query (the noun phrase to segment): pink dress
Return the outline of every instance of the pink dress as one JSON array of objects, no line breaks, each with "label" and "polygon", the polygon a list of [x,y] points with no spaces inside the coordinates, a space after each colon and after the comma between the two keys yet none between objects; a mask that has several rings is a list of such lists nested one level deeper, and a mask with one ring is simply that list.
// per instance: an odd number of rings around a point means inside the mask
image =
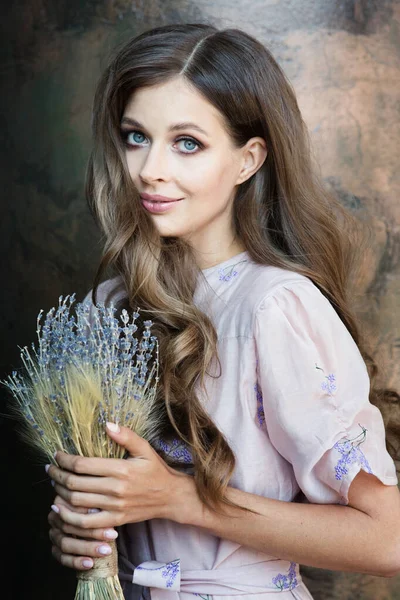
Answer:
[{"label": "pink dress", "polygon": [[[226,437],[236,457],[236,466],[230,485],[250,493],[289,502],[302,493],[309,502],[322,504],[347,503],[349,486],[360,469],[375,475],[386,485],[397,485],[395,466],[385,447],[384,426],[380,411],[367,400],[370,382],[365,364],[355,343],[330,303],[309,279],[295,272],[257,264],[244,252],[202,272],[195,295],[195,304],[211,317],[218,333],[218,349],[222,372],[220,377],[207,379],[207,397],[200,394],[206,410]],[[194,600],[193,595],[209,600],[268,600],[311,599],[310,594],[300,577],[298,565],[214,536],[198,528],[181,525],[169,520],[156,519],[122,527],[119,539],[121,578],[127,600],[132,600],[151,593],[152,600]],[[184,466],[190,464],[190,451],[176,440],[168,443],[160,441],[160,447],[172,453]],[[115,287],[116,278],[101,284],[99,299]]]}]

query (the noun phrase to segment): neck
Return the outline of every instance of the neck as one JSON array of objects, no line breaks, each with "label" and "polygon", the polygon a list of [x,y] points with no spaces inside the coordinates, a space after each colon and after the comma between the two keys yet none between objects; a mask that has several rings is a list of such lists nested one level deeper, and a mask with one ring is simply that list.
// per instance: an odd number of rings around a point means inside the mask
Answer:
[{"label": "neck", "polygon": [[225,214],[221,214],[219,218],[215,219],[214,222],[200,230],[194,231],[185,239],[190,244],[194,251],[196,262],[200,269],[205,269],[217,265],[246,250],[245,246],[236,234],[232,222],[227,220]]},{"label": "neck", "polygon": [[216,243],[214,248],[207,248],[207,250],[203,250],[195,249],[196,261],[200,269],[205,269],[216,265],[225,261],[242,252],[246,249],[241,241],[235,239],[232,243],[225,247],[219,247]]}]

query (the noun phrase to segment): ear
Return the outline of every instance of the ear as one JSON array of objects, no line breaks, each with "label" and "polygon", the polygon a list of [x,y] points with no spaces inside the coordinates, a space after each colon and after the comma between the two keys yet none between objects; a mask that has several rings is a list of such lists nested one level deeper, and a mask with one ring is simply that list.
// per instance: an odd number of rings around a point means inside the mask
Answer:
[{"label": "ear", "polygon": [[251,177],[263,164],[267,156],[268,152],[265,140],[261,137],[252,137],[245,145],[242,149],[242,154],[243,158],[242,165],[236,184],[239,185]]}]

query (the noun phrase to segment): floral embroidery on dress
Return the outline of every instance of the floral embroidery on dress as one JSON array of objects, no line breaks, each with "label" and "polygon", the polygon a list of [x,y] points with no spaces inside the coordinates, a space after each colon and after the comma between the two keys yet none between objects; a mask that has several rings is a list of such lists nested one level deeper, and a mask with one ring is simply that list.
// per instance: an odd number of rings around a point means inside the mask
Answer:
[{"label": "floral embroidery on dress", "polygon": [[286,590],[291,590],[295,588],[298,584],[296,570],[296,563],[291,561],[289,569],[287,576],[280,573],[272,579],[272,583],[281,591]]},{"label": "floral embroidery on dress", "polygon": [[261,390],[257,382],[254,387],[255,393],[256,391],[257,407],[257,420],[260,427],[266,426],[265,425],[265,415],[263,405],[263,398]]},{"label": "floral embroidery on dress", "polygon": [[193,460],[192,455],[187,445],[181,440],[175,438],[168,442],[162,439],[156,440],[153,444],[157,450],[161,450],[167,455],[173,458],[179,462],[182,462],[188,464],[192,464]]},{"label": "floral embroidery on dress", "polygon": [[[325,376],[326,381],[322,382],[321,387],[322,389],[328,393],[328,395],[332,396],[335,391],[337,390],[336,379],[335,375],[332,373],[330,374]],[[322,371],[324,374],[324,370],[315,363],[315,368]]]},{"label": "floral embroidery on dress", "polygon": [[359,435],[351,439],[345,437],[334,444],[333,448],[341,454],[341,458],[339,459],[335,468],[335,478],[340,481],[348,472],[349,466],[355,463],[357,463],[368,473],[372,474],[372,470],[365,456],[359,446],[365,441],[367,432],[366,428],[359,424],[362,430]]},{"label": "floral embroidery on dress", "polygon": [[136,567],[137,570],[150,571],[161,571],[162,578],[166,580],[166,584],[167,588],[171,588],[175,580],[180,571],[180,559],[176,559],[168,563],[164,564],[159,567],[150,569],[140,565]]},{"label": "floral embroidery on dress", "polygon": [[238,271],[234,268],[238,265],[247,262],[247,260],[242,260],[232,265],[229,265],[225,267],[218,270],[219,276],[219,280],[222,281],[227,282],[238,275]]}]

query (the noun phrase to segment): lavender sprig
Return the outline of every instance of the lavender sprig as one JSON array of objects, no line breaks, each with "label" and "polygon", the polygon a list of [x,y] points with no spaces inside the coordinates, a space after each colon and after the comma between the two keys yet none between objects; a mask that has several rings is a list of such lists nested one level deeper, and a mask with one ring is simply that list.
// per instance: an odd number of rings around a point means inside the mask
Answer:
[{"label": "lavender sprig", "polygon": [[122,457],[124,452],[105,432],[105,422],[110,421],[129,427],[143,437],[150,437],[156,428],[158,419],[153,410],[159,367],[158,346],[156,337],[151,335],[152,321],[144,321],[141,337],[136,337],[139,310],[131,315],[124,309],[118,319],[115,314],[117,308],[113,305],[97,304],[90,319],[90,304],[78,303],[75,307],[75,314],[70,313],[75,300],[75,294],[59,298],[59,306],[48,311],[42,324],[43,310],[39,312],[37,319],[38,346],[20,348],[23,367],[20,371],[14,371],[2,384],[8,387],[17,402],[17,409],[28,427],[30,441],[42,450],[51,459],[56,450],[63,449],[68,452],[88,456]]}]

